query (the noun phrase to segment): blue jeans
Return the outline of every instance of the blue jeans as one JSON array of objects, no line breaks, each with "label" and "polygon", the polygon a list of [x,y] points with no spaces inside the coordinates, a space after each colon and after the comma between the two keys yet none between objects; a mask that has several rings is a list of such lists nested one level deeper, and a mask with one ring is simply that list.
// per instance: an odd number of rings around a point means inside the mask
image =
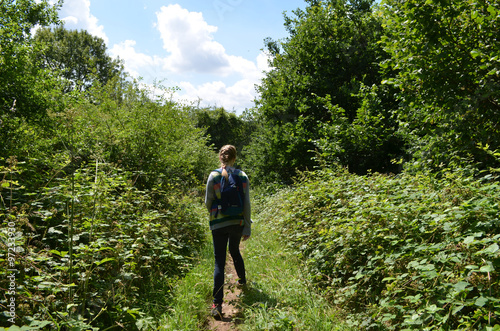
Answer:
[{"label": "blue jeans", "polygon": [[212,231],[215,261],[214,277],[213,300],[214,304],[222,304],[223,300],[224,272],[226,260],[227,245],[229,247],[229,251],[233,260],[236,271],[241,283],[246,283],[245,269],[244,262],[239,249],[240,242],[241,240],[243,227],[238,225],[229,226],[213,230]]}]

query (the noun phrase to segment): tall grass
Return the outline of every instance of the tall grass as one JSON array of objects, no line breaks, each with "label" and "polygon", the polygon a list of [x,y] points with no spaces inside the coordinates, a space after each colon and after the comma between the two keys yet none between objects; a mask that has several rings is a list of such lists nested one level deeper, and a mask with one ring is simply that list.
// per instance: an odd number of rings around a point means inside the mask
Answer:
[{"label": "tall grass", "polygon": [[159,320],[160,330],[166,330],[170,331],[177,330],[203,330],[209,311],[209,304],[211,297],[213,270],[213,248],[208,236],[206,242],[200,251],[199,262],[182,280],[181,279],[173,289],[172,301],[165,313]]}]

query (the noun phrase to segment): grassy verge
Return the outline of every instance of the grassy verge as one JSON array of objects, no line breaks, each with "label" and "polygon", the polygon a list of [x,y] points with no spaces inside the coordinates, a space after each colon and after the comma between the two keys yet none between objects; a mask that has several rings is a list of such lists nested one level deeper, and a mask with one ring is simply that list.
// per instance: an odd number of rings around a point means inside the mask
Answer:
[{"label": "grassy verge", "polygon": [[249,285],[241,299],[244,317],[244,322],[239,328],[243,330],[347,330],[339,319],[339,312],[333,308],[317,293],[312,289],[307,275],[302,268],[299,260],[294,253],[288,249],[278,240],[279,234],[270,229],[263,223],[254,223],[253,237],[246,243],[245,254]]},{"label": "grassy verge", "polygon": [[173,289],[173,300],[167,312],[160,318],[159,323],[161,325],[160,330],[203,330],[205,322],[208,316],[209,310],[208,310],[212,288],[213,264],[213,254],[211,242],[207,238],[206,243],[201,251],[198,264],[181,280],[177,284]]}]

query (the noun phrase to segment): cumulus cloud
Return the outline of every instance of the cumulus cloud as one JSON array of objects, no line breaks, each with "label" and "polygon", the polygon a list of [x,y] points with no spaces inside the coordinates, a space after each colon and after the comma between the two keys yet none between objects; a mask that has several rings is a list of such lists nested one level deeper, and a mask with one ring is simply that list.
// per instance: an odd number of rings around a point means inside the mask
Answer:
[{"label": "cumulus cloud", "polygon": [[98,37],[102,38],[107,45],[109,43],[109,39],[104,32],[104,27],[98,24],[98,19],[90,13],[90,0],[65,0],[59,14],[60,18],[65,22],[65,26],[70,29],[82,29],[86,30],[91,34]]},{"label": "cumulus cloud", "polygon": [[163,47],[170,54],[168,58],[168,65],[170,70],[178,72],[186,71],[205,72],[214,72],[221,68],[228,66],[228,60],[223,46],[214,40],[212,34],[217,31],[217,27],[209,25],[203,18],[202,13],[196,12],[190,12],[176,4],[162,7],[160,11],[156,13],[158,21],[156,25],[163,41]]},{"label": "cumulus cloud", "polygon": [[[255,84],[259,83],[263,72],[268,70],[268,56],[262,52],[253,62],[240,56],[228,55],[223,45],[216,41],[214,36],[219,28],[206,22],[201,12],[191,12],[177,4],[161,7],[156,13],[156,21],[154,25],[161,37],[164,54],[150,55],[138,51],[135,40],[125,40],[108,47],[111,56],[120,58],[124,62],[125,68],[133,77],[143,77],[147,82],[165,77],[172,83],[182,89],[177,97],[179,101],[197,102],[201,100],[201,105],[220,106],[229,110],[236,109],[252,108],[255,95]],[[86,29],[89,33],[103,38],[108,45],[108,38],[104,32],[104,28],[90,12],[90,0],[65,0],[59,16],[66,22],[66,28]],[[205,77],[212,77],[213,81],[197,84],[185,81],[184,75],[192,76],[200,73]],[[230,78],[233,83],[226,83],[224,78]],[[170,80],[173,77],[177,78],[177,82]]]},{"label": "cumulus cloud", "polygon": [[163,41],[163,47],[169,54],[165,64],[170,71],[175,72],[183,72],[212,73],[224,76],[235,74],[245,75],[252,74],[259,70],[255,63],[240,56],[228,55],[224,47],[219,42],[215,41],[213,34],[217,32],[218,27],[209,25],[204,19],[202,13],[198,12],[190,12],[176,3],[175,5],[163,6],[157,14],[157,21],[156,26],[160,34]]},{"label": "cumulus cloud", "polygon": [[189,11],[177,4],[162,7],[158,13],[156,26],[161,36],[164,48],[168,54],[165,60],[165,69],[175,73],[189,72],[202,73],[212,73],[222,77],[235,76],[239,77],[236,83],[229,85],[220,80],[196,85],[183,81],[178,84],[184,93],[181,97],[192,102],[200,101],[203,105],[220,106],[228,109],[239,108],[248,108],[252,106],[255,95],[255,84],[259,83],[263,71],[268,70],[267,57],[264,53],[260,54],[254,62],[239,56],[229,55],[223,46],[215,40],[214,35],[217,31],[217,27],[209,25],[204,19],[202,13]]},{"label": "cumulus cloud", "polygon": [[247,79],[243,79],[230,86],[221,81],[210,82],[195,86],[188,82],[182,82],[178,85],[185,93],[177,97],[179,101],[196,102],[200,101],[201,105],[223,107],[228,110],[240,110],[252,107],[255,96],[254,92],[255,88],[255,82]]},{"label": "cumulus cloud", "polygon": [[132,76],[136,78],[142,76],[145,80],[150,78],[155,79],[159,73],[158,68],[162,68],[165,67],[165,59],[157,56],[149,56],[149,55],[137,52],[135,48],[136,41],[132,40],[128,40],[114,45],[109,51],[110,55],[115,58],[119,58],[124,62],[125,70]]}]

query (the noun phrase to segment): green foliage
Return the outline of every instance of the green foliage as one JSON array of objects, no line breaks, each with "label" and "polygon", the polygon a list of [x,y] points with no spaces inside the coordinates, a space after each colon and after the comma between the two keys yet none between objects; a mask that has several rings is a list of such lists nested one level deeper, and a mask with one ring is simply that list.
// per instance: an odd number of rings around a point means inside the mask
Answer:
[{"label": "green foliage", "polygon": [[[6,289],[7,269],[16,269],[19,273],[16,277],[16,325],[28,325],[41,321],[49,321],[52,326],[57,328],[86,327],[92,326],[97,329],[117,323],[124,325],[128,329],[137,329],[136,324],[148,313],[158,313],[168,305],[169,291],[173,279],[191,266],[191,258],[203,241],[204,223],[204,211],[194,198],[183,197],[182,191],[171,184],[156,186],[150,190],[139,190],[132,185],[131,174],[106,163],[83,163],[69,176],[55,178],[38,189],[28,188],[30,183],[25,181],[24,174],[34,170],[30,163],[18,164],[12,157],[10,166],[1,169],[3,175],[0,196],[2,203],[2,218],[14,223],[16,231],[15,265],[7,267],[8,247],[2,244],[0,248],[2,268],[2,287]],[[3,243],[7,243],[8,232],[4,227],[1,233]]]},{"label": "green foliage", "polygon": [[382,13],[384,18],[385,34],[383,41],[385,49],[391,54],[391,58],[381,64],[383,68],[394,70],[396,74],[388,74],[386,81],[399,89],[398,97],[402,103],[399,113],[399,118],[404,124],[404,129],[411,137],[414,148],[413,153],[422,164],[436,170],[440,164],[460,166],[470,164],[483,169],[498,164],[476,145],[490,144],[493,150],[500,147],[498,121],[500,89],[500,43],[498,39],[498,32],[500,25],[500,4],[496,1],[414,1],[385,0]]},{"label": "green foliage", "polygon": [[17,116],[36,117],[45,114],[46,109],[54,106],[51,93],[45,93],[57,88],[57,83],[53,78],[50,73],[40,68],[37,62],[32,58],[33,50],[31,46],[30,30],[38,25],[46,26],[57,22],[57,5],[51,6],[48,1],[23,0],[15,1],[9,0],[0,2],[0,84],[1,88],[0,93],[0,122],[6,115]]},{"label": "green foliage", "polygon": [[149,188],[163,182],[182,186],[189,190],[203,181],[209,171],[217,166],[216,154],[207,148],[203,130],[195,128],[186,111],[179,105],[170,101],[172,91],[157,85],[148,89],[140,86],[139,82],[124,82],[116,79],[103,87],[97,87],[89,92],[89,99],[78,100],[70,111],[63,114],[54,114],[61,128],[65,128],[61,133],[65,145],[74,155],[86,160],[96,153],[102,153],[106,160],[118,164],[134,173],[136,186]]},{"label": "green foliage", "polygon": [[112,60],[106,53],[106,46],[104,42],[101,38],[93,36],[86,31],[67,30],[62,26],[58,26],[53,29],[49,28],[42,28],[37,31],[33,42],[41,44],[40,49],[35,55],[43,68],[59,73],[67,81],[65,91],[68,92],[74,89],[85,90],[91,87],[96,80],[100,85],[104,85],[114,77],[118,76],[122,73],[123,69],[120,63],[116,60]]},{"label": "green foliage", "polygon": [[[271,183],[269,182],[279,183],[288,182],[295,174],[297,168],[303,168],[315,164],[308,159],[313,154],[309,152],[311,145],[310,133],[306,128],[309,122],[306,117],[300,117],[296,123],[288,123],[281,125],[272,125],[268,123],[259,126],[252,136],[252,141],[243,151],[244,156],[243,167],[253,176],[253,180],[256,184]],[[297,154],[299,150],[303,154]]]},{"label": "green foliage", "polygon": [[[103,86],[97,79],[82,92],[76,90],[63,94],[63,88],[49,83],[61,81],[57,75],[51,76],[48,71],[40,70],[28,76],[26,81],[34,80],[33,87],[41,98],[33,98],[31,103],[17,103],[0,114],[0,135],[4,142],[0,147],[0,218],[10,227],[2,227],[0,250],[0,287],[9,288],[11,281],[9,269],[15,270],[14,288],[16,304],[15,324],[38,328],[65,329],[105,329],[119,325],[128,330],[147,329],[156,323],[153,317],[164,313],[171,303],[173,283],[189,269],[204,239],[206,211],[199,199],[207,173],[217,165],[216,154],[208,148],[203,129],[197,129],[184,107],[171,101],[171,91],[156,85],[148,89],[119,75],[114,76]],[[96,65],[91,74],[83,79],[85,84],[94,77]],[[3,296],[1,305],[6,306],[11,297]],[[10,326],[13,321],[2,319],[1,326]],[[24,58],[35,62],[35,51]]]},{"label": "green foliage", "polygon": [[316,276],[317,283],[331,300],[348,311],[351,323],[359,328],[423,330],[440,329],[486,329],[500,323],[499,279],[498,274],[500,258],[499,239],[500,193],[498,183],[490,176],[477,180],[452,173],[440,180],[424,175],[415,176],[403,175],[392,177],[377,175],[362,177],[350,175],[343,170],[306,173],[293,189],[284,191],[268,202],[269,207],[281,202],[280,209],[269,214],[269,220],[302,255],[311,273]]},{"label": "green foliage", "polygon": [[293,17],[285,17],[285,24],[290,36],[282,41],[266,40],[266,47],[272,58],[271,67],[258,90],[260,94],[256,102],[255,119],[261,124],[246,152],[258,177],[267,173],[272,181],[289,182],[297,170],[312,169],[320,162],[336,162],[348,167],[349,171],[364,175],[367,171],[396,172],[401,169],[393,163],[412,160],[405,165],[407,169],[440,171],[442,167],[466,168],[479,170],[499,168],[498,160],[480,146],[489,145],[491,150],[499,150],[498,118],[500,82],[498,33],[500,20],[500,9],[497,2],[443,1],[412,1],[386,0],[379,6],[372,6],[372,1],[309,1],[306,10],[296,10]]},{"label": "green foliage", "polygon": [[[305,12],[301,10],[294,11],[296,18],[285,17],[285,25],[290,34],[289,38],[279,43],[283,51],[268,49],[273,57],[271,63],[273,70],[267,74],[259,88],[260,98],[257,103],[263,116],[274,124],[291,122],[302,115],[311,116],[317,120],[322,120],[330,118],[322,105],[316,101],[315,95],[322,97],[329,95],[333,102],[346,110],[349,118],[353,120],[360,101],[351,95],[358,92],[360,82],[370,85],[379,82],[378,66],[375,61],[383,54],[377,43],[382,30],[379,20],[368,10],[361,10],[349,1],[329,1],[310,5]],[[372,1],[363,1],[369,8]],[[273,45],[278,43],[267,41]]]},{"label": "green foliage", "polygon": [[252,133],[255,129],[256,125],[252,120],[245,117],[244,115],[238,116],[234,113],[228,112],[222,108],[218,108],[212,109],[208,108],[202,109],[195,108],[191,109],[192,115],[198,128],[204,128],[209,138],[209,143],[214,145],[214,146],[217,151],[224,145],[229,144],[235,145],[238,151],[242,151],[244,146],[248,145]]},{"label": "green foliage", "polygon": [[[256,120],[263,124],[246,153],[251,159],[256,171],[269,173],[280,181],[289,182],[297,170],[311,169],[319,164],[314,160],[315,148],[320,147],[324,156],[338,160],[349,166],[354,171],[364,172],[368,169],[382,170],[388,166],[390,154],[396,154],[401,147],[396,138],[389,143],[395,125],[390,118],[391,104],[392,95],[388,92],[384,96],[385,102],[371,105],[366,104],[376,100],[363,90],[367,86],[378,85],[382,79],[377,63],[388,57],[379,43],[382,31],[381,18],[372,12],[371,5],[374,1],[311,1],[305,11],[297,10],[294,17],[285,17],[285,25],[291,36],[279,42],[267,40],[268,52],[272,55],[271,68],[258,88],[260,94],[257,100]],[[362,136],[358,141],[353,135],[363,135],[371,129],[380,143],[376,145],[367,142],[371,135]],[[359,149],[366,151],[379,148],[373,152],[379,155],[375,158],[369,153],[358,153]],[[342,109],[342,117],[333,109]],[[338,140],[338,136],[346,137],[343,142]],[[267,147],[261,147],[264,140]],[[318,139],[326,138],[318,144]],[[262,155],[263,149],[268,155]]]},{"label": "green foliage", "polygon": [[185,277],[181,279],[173,286],[172,293],[172,298],[170,302],[169,310],[162,313],[158,319],[158,324],[161,325],[160,330],[194,330],[192,331],[202,330],[207,321],[209,310],[207,309],[208,303],[212,298],[213,256],[213,245],[208,237],[201,250],[197,262]]},{"label": "green foliage", "polygon": [[331,120],[321,124],[320,137],[315,143],[319,151],[319,160],[327,164],[339,164],[346,165],[351,173],[365,174],[369,171],[390,172],[399,173],[399,165],[392,162],[404,156],[405,138],[398,131],[398,126],[394,112],[395,107],[393,98],[389,95],[392,89],[382,85],[380,86],[372,85],[371,88],[362,85],[359,95],[362,99],[362,103],[356,114],[355,119],[351,122],[346,114],[345,110],[337,105],[334,105],[329,97],[323,99],[331,114]]}]

